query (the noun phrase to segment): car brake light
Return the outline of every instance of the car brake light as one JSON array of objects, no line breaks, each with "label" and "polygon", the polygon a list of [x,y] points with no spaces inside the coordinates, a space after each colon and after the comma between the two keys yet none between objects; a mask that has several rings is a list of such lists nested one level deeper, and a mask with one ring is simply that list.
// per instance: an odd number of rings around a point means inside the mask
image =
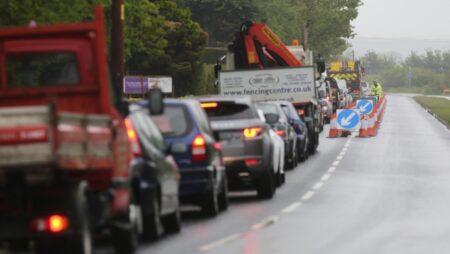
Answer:
[{"label": "car brake light", "polygon": [[244,131],[244,137],[247,138],[253,138],[258,136],[262,133],[262,129],[258,127],[254,127],[256,128],[245,128]]},{"label": "car brake light", "polygon": [[283,130],[277,130],[276,133],[277,135],[282,137],[286,137],[286,132]]},{"label": "car brake light", "polygon": [[206,152],[207,152],[205,139],[201,135],[197,135],[194,139],[192,143],[192,160],[195,161],[202,161],[206,160],[207,156]]},{"label": "car brake light", "polygon": [[222,149],[222,147],[220,143],[216,142],[215,144],[214,142],[214,147],[217,151],[221,151]]},{"label": "car brake light", "polygon": [[40,232],[61,233],[65,231],[69,228],[69,219],[66,217],[61,215],[55,214],[45,218],[41,218],[37,219],[32,222],[32,229],[35,231]]},{"label": "car brake light", "polygon": [[131,144],[131,148],[134,156],[141,156],[142,154],[141,148],[139,142],[137,134],[129,118],[126,118],[125,120],[125,124],[127,131],[128,140],[129,140]]},{"label": "car brake light", "polygon": [[53,215],[49,217],[48,222],[48,228],[51,233],[59,233],[65,231],[68,227],[69,224],[68,221],[67,217],[66,217],[59,215]]},{"label": "car brake light", "polygon": [[206,103],[201,103],[201,107],[204,108],[215,108],[219,105],[218,104],[217,102],[204,102]]},{"label": "car brake light", "polygon": [[256,159],[249,159],[245,160],[246,167],[247,166],[251,166],[258,165],[260,162],[260,160]]}]

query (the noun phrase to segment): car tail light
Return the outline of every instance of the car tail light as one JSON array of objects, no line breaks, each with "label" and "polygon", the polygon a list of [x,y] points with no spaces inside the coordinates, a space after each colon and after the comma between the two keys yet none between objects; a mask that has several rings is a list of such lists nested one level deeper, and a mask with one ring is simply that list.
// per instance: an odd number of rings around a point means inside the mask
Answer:
[{"label": "car tail light", "polygon": [[126,118],[125,120],[125,124],[127,131],[128,140],[129,140],[131,144],[131,148],[134,156],[140,156],[142,155],[142,151],[140,146],[137,134],[134,127],[129,118]]},{"label": "car tail light", "polygon": [[249,159],[245,160],[246,167],[247,166],[252,166],[260,164],[260,160],[258,159]]},{"label": "car tail light", "polygon": [[214,108],[218,107],[218,103],[216,102],[204,102],[206,103],[202,103],[200,104],[202,108]]},{"label": "car tail light", "polygon": [[286,137],[286,131],[282,130],[277,130],[276,133],[277,135],[282,137]]},{"label": "car tail light", "polygon": [[222,149],[221,143],[217,142],[215,144],[214,142],[214,147],[217,151],[221,151]]},{"label": "car tail light", "polygon": [[200,161],[205,161],[207,158],[207,152],[205,139],[201,135],[197,135],[194,139],[192,143],[192,160],[197,162]]},{"label": "car tail light", "polygon": [[258,127],[254,128],[248,128],[244,129],[244,137],[247,138],[254,138],[258,136],[262,133],[262,129]]},{"label": "car tail light", "polygon": [[53,234],[61,233],[65,231],[69,228],[69,220],[66,216],[58,215],[60,214],[56,214],[52,215],[48,216],[50,217],[35,219],[32,223],[32,228],[34,231],[41,232],[46,232],[55,233]]}]

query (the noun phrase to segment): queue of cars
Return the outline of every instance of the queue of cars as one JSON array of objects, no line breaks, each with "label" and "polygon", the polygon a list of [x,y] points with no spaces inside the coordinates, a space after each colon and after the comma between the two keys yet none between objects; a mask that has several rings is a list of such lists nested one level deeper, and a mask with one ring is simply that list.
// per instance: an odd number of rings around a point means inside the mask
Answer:
[{"label": "queue of cars", "polygon": [[284,101],[254,103],[250,97],[231,97],[210,96],[206,97],[177,99],[164,99],[164,114],[152,115],[149,111],[149,101],[141,101],[130,104],[128,116],[125,121],[134,156],[132,163],[140,175],[139,182],[133,183],[140,190],[135,198],[140,200],[139,213],[142,223],[136,230],[144,240],[154,240],[160,237],[163,232],[178,232],[181,228],[180,208],[182,204],[197,205],[205,216],[212,217],[228,208],[228,192],[236,190],[255,190],[259,198],[268,199],[273,197],[278,187],[282,186],[286,178],[285,170],[295,168],[300,161],[306,160],[311,152],[308,140],[308,127],[301,115],[290,102]]}]

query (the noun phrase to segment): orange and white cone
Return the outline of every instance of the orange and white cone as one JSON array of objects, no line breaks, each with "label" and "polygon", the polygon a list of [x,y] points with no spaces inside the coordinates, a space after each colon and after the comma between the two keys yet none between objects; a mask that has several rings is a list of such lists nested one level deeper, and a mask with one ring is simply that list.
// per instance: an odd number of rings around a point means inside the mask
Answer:
[{"label": "orange and white cone", "polygon": [[359,133],[359,137],[364,138],[368,137],[368,123],[367,119],[365,115],[362,115],[361,118],[361,125]]},{"label": "orange and white cone", "polygon": [[333,113],[331,117],[330,123],[329,138],[334,138],[338,137],[337,121],[336,117],[336,113]]},{"label": "orange and white cone", "polygon": [[368,135],[368,136],[372,137],[377,135],[376,134],[375,122],[374,115],[376,114],[372,113],[369,118]]}]

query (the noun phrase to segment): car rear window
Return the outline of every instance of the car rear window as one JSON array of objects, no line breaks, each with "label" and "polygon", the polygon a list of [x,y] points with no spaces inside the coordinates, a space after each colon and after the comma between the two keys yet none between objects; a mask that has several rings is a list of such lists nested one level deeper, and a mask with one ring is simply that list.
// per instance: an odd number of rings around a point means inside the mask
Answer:
[{"label": "car rear window", "polygon": [[212,102],[214,103],[209,103],[214,106],[203,107],[210,120],[217,120],[240,119],[247,119],[257,117],[253,113],[252,109],[248,105],[244,104],[228,103],[218,103]]},{"label": "car rear window", "polygon": [[168,133],[164,133],[164,136],[181,136],[186,134],[187,133],[191,130],[191,123],[190,119],[186,110],[183,106],[177,106],[167,105],[164,110],[164,115],[166,115],[169,119],[172,131]]},{"label": "car rear window", "polygon": [[75,53],[65,52],[61,52],[57,53],[45,53],[13,54],[7,55],[6,64],[8,87],[12,88],[19,87],[32,87],[58,85],[74,85],[79,84],[80,80],[77,59]]},{"label": "car rear window", "polygon": [[257,107],[262,110],[264,114],[273,114],[277,115],[279,114],[277,110],[277,106],[273,104],[258,104]]}]

